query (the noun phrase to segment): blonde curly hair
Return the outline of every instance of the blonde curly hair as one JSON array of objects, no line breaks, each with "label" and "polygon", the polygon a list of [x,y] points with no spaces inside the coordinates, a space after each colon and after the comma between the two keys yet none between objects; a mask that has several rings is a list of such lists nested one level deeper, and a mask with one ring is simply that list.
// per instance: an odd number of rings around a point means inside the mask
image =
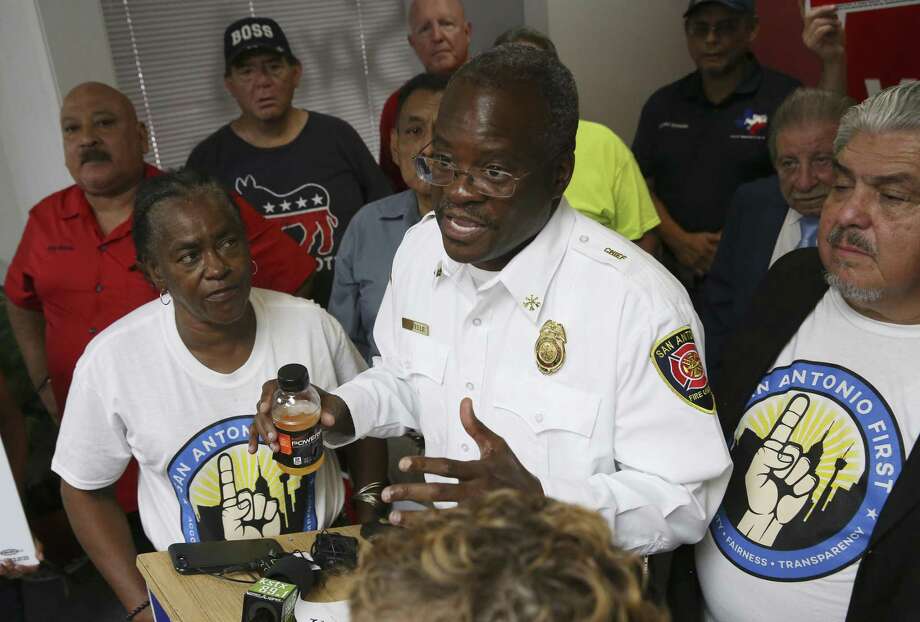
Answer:
[{"label": "blonde curly hair", "polygon": [[376,540],[362,556],[350,601],[353,622],[421,620],[428,622],[547,622],[551,621],[606,622],[666,622],[667,616],[642,597],[641,560],[614,547],[607,523],[594,512],[548,498],[504,490],[485,495],[453,509],[425,512],[410,528],[390,531]]}]

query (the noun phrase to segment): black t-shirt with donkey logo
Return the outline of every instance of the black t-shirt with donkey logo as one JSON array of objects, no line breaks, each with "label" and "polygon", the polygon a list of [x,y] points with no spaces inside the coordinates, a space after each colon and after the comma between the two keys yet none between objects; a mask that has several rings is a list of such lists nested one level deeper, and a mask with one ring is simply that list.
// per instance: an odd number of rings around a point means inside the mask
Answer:
[{"label": "black t-shirt with donkey logo", "polygon": [[325,308],[331,288],[334,258],[341,237],[354,214],[365,204],[390,194],[390,185],[357,132],[346,122],[334,117],[311,111],[303,130],[292,142],[276,148],[257,148],[242,140],[227,124],[200,143],[189,156],[187,166],[216,178],[230,190],[239,193],[264,217],[274,222],[317,259],[319,266],[313,293],[314,299]]}]

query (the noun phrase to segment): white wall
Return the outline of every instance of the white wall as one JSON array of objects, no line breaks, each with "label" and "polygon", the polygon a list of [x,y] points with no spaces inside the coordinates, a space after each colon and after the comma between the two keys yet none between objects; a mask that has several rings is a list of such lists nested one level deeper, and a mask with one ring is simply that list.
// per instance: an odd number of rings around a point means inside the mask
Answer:
[{"label": "white wall", "polygon": [[471,52],[476,53],[491,48],[494,41],[498,36],[510,28],[524,24],[525,0],[464,0],[464,7],[468,19],[473,25],[472,31]]},{"label": "white wall", "polygon": [[38,6],[41,20],[45,33],[53,70],[61,96],[78,84],[89,81],[96,81],[116,86],[116,79],[113,61],[107,37],[100,0],[34,0]]},{"label": "white wall", "polygon": [[71,182],[63,163],[58,119],[59,97],[37,7],[32,0],[0,2],[0,109],[0,183],[3,189],[3,204],[0,208],[0,260],[8,262],[14,253],[30,207],[48,193]]},{"label": "white wall", "polygon": [[3,203],[0,207],[0,279],[5,276],[5,266],[14,254],[30,208],[43,197],[73,183],[64,166],[58,118],[61,96],[77,84],[91,79],[114,84],[114,72],[98,0],[2,0],[0,4],[0,186],[3,190]]},{"label": "white wall", "polygon": [[693,67],[685,46],[682,15],[686,3],[681,0],[524,0],[525,23],[547,33],[556,45],[562,61],[574,72],[579,88],[581,117],[607,125],[629,144],[633,138],[643,102],[658,88],[692,71]]}]

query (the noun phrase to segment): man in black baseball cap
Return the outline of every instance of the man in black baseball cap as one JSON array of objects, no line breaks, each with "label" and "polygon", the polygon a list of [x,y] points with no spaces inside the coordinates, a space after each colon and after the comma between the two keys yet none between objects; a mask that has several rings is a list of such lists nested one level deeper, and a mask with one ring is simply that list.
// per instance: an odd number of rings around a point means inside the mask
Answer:
[{"label": "man in black baseball cap", "polygon": [[231,23],[224,31],[225,87],[238,104],[241,115],[198,144],[188,158],[186,165],[216,178],[231,190],[239,193],[263,215],[295,239],[305,253],[312,254],[319,262],[312,298],[325,308],[331,288],[334,259],[339,242],[352,216],[365,204],[391,194],[390,185],[357,132],[346,122],[338,118],[293,106],[293,100],[303,74],[303,68],[281,26],[274,20],[264,17],[247,17]]},{"label": "man in black baseball cap", "polygon": [[[632,149],[649,185],[661,219],[660,232],[665,248],[663,261],[694,295],[698,291],[715,256],[731,196],[739,185],[773,174],[766,142],[768,122],[781,102],[801,84],[795,79],[761,66],[750,50],[759,30],[754,0],[690,0],[683,15],[688,51],[698,70],[654,93],[643,108]],[[831,6],[802,12],[804,21],[803,40],[823,62],[822,89],[845,92],[845,59],[842,28]]]},{"label": "man in black baseball cap", "polygon": [[[188,158],[187,166],[218,179],[227,189],[239,193],[261,214],[294,239],[304,253],[311,254],[319,262],[311,298],[325,308],[332,285],[334,259],[338,244],[353,215],[365,204],[391,194],[390,185],[360,136],[348,123],[336,117],[293,106],[293,98],[304,71],[279,23],[266,17],[248,17],[233,22],[224,32],[225,87],[239,106],[240,116],[197,144]],[[356,490],[373,481],[386,481],[386,443],[377,439],[365,439],[345,450]],[[358,502],[356,509],[360,520],[373,518],[373,510]]]}]

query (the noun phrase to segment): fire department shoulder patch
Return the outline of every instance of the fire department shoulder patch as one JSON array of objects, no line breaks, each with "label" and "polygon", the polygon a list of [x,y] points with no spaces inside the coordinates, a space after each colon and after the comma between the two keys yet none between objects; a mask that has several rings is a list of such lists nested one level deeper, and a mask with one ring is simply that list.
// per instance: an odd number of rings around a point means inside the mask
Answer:
[{"label": "fire department shoulder patch", "polygon": [[658,341],[652,349],[650,357],[662,378],[678,396],[695,408],[710,415],[716,413],[714,396],[708,382],[703,362],[697,349],[691,328],[685,326]]}]

